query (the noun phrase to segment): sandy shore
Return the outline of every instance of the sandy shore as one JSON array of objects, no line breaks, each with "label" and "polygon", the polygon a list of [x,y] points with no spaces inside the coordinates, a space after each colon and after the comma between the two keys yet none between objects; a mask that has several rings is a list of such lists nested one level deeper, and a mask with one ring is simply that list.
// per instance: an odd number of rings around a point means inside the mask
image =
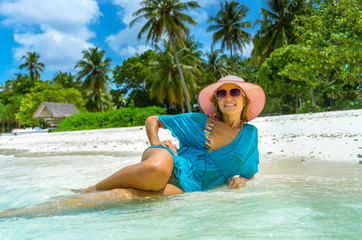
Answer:
[{"label": "sandy shore", "polygon": [[[312,159],[325,161],[359,163],[362,159],[362,110],[352,110],[348,111],[342,111],[322,113],[260,117],[250,122],[257,127],[259,132],[259,149],[262,159],[297,159],[301,162]],[[109,155],[140,155],[148,145],[147,139],[144,127],[131,127],[129,128],[120,128],[97,130],[65,132],[59,133],[44,133],[13,136],[0,136],[0,155],[31,156],[63,155],[74,154],[87,154],[91,153]],[[160,140],[172,139],[170,131],[160,128]]]}]

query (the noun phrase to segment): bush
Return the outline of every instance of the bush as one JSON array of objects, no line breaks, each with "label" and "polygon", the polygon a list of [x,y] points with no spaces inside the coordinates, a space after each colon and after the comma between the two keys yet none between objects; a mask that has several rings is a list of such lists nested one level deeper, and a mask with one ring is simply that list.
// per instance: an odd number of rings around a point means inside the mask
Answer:
[{"label": "bush", "polygon": [[294,109],[293,106],[286,103],[280,98],[274,97],[269,97],[267,96],[266,102],[264,108],[262,112],[263,115],[276,114],[292,113]]},{"label": "bush", "polygon": [[111,128],[124,127],[139,126],[144,125],[146,118],[153,115],[160,115],[165,113],[166,109],[160,107],[152,106],[154,107],[138,108],[133,108],[135,107],[116,109],[105,112],[99,112],[95,113],[87,112],[80,113],[77,115],[73,115],[68,117],[63,120],[56,131],[63,131],[86,130],[94,129]]},{"label": "bush", "polygon": [[302,105],[298,108],[297,109],[296,113],[299,114],[315,112],[321,112],[324,110],[322,109],[318,106],[313,104],[308,100],[308,104],[314,108],[314,111],[310,108],[304,103],[302,103]]},{"label": "bush", "polygon": [[[354,99],[343,99],[342,102],[342,109],[358,109],[362,108],[362,97],[357,97]],[[336,100],[336,106],[339,106],[338,102]]]}]

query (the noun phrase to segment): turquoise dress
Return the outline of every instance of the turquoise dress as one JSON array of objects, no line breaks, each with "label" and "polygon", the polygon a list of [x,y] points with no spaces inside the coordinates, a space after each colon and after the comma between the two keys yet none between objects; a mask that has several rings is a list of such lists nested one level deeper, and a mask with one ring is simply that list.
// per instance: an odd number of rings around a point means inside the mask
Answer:
[{"label": "turquoise dress", "polygon": [[161,146],[152,146],[152,148],[165,148],[173,155],[174,163],[174,167],[173,172],[179,182],[179,184],[183,191],[188,192],[205,190],[223,184],[231,177],[238,175],[247,178],[252,177],[258,170],[259,159],[257,130],[255,126],[249,124],[245,124],[236,138],[229,144],[210,153],[206,147],[204,129],[207,123],[208,115],[201,113],[185,113],[177,115],[160,115],[159,119],[164,124],[167,129],[171,130],[173,136],[179,140],[180,148],[177,150],[178,156],[173,153],[171,149]]}]

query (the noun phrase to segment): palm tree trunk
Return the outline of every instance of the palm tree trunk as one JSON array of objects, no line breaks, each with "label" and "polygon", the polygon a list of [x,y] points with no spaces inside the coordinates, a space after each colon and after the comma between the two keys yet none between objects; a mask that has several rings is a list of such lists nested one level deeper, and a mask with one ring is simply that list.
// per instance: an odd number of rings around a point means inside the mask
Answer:
[{"label": "palm tree trunk", "polygon": [[312,102],[314,105],[317,105],[316,99],[315,98],[314,91],[311,87],[310,89],[310,93]]},{"label": "palm tree trunk", "polygon": [[170,31],[169,30],[169,29],[167,30],[171,46],[172,50],[173,48],[174,55],[177,65],[180,75],[183,88],[185,96],[187,108],[188,112],[191,112],[190,99],[189,101],[188,93],[186,85],[183,74],[179,61],[176,50],[173,43]]},{"label": "palm tree trunk", "polygon": [[99,101],[100,105],[100,108],[103,113],[104,109],[100,94],[99,89],[98,87],[97,92],[97,97]]},{"label": "palm tree trunk", "polygon": [[[198,105],[200,106],[199,102],[198,95],[193,85],[192,84],[192,89],[195,96],[195,99]],[[201,108],[200,107],[199,109],[202,114],[203,112]]]},{"label": "palm tree trunk", "polygon": [[35,87],[34,74],[31,68],[30,72],[30,76],[34,89]]},{"label": "palm tree trunk", "polygon": [[233,49],[232,44],[230,49],[231,59],[231,64],[232,74],[234,74],[233,59]]},{"label": "palm tree trunk", "polygon": [[191,86],[192,88],[192,90],[195,96],[195,100],[197,101],[198,104],[198,95],[193,85]]},{"label": "palm tree trunk", "polygon": [[300,99],[304,102],[302,103],[306,103],[304,104],[314,112],[316,111],[313,106],[312,106],[305,101],[301,96],[299,93],[299,95]]},{"label": "palm tree trunk", "polygon": [[182,112],[183,114],[185,111],[184,104],[182,99],[182,95],[180,93],[180,104]]}]

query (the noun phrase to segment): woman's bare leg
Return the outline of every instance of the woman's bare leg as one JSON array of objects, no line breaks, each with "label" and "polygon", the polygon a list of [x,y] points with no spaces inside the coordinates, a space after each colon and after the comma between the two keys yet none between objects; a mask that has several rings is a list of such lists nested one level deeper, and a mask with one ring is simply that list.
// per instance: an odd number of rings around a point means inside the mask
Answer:
[{"label": "woman's bare leg", "polygon": [[168,151],[162,148],[149,148],[143,154],[141,162],[137,164],[128,166],[123,168],[112,175],[101,181],[95,185],[85,189],[83,189],[84,192],[88,192],[96,190],[109,190],[117,188],[131,188],[149,191],[157,191],[161,190],[165,186],[169,179],[173,168],[174,162],[172,154]]},{"label": "woman's bare leg", "polygon": [[126,203],[131,201],[148,197],[154,197],[174,195],[183,193],[183,191],[177,187],[171,184],[167,184],[164,188],[159,191],[147,191],[135,189],[116,189],[105,191],[83,194],[76,196],[66,197],[54,202],[40,204],[33,207],[17,209],[10,209],[0,213],[0,218],[11,217],[25,217],[48,216],[73,212],[81,210],[102,206],[107,207],[113,206],[111,205]]}]

